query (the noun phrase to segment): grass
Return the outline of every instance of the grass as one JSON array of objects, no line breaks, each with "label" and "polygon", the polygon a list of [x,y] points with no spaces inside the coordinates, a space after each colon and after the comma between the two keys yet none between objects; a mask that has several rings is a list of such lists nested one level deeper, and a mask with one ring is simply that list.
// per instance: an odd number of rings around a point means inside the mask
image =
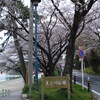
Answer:
[{"label": "grass", "polygon": [[94,73],[91,75],[98,76],[100,77],[100,73]]},{"label": "grass", "polygon": [[[45,100],[68,100],[67,97],[67,93],[66,89],[45,89]],[[91,95],[87,90],[87,89],[82,90],[81,86],[73,84],[73,92],[71,96],[71,99],[69,100],[92,100]],[[31,95],[28,94],[29,90],[29,89],[22,89],[25,90],[24,92],[23,90],[23,93],[27,93],[29,98],[31,99],[29,100],[33,99],[31,100],[35,99],[33,100],[41,100],[41,84],[39,79],[39,91],[40,92],[36,93],[34,85],[33,84],[32,93]],[[27,88],[27,86],[25,87]]]}]

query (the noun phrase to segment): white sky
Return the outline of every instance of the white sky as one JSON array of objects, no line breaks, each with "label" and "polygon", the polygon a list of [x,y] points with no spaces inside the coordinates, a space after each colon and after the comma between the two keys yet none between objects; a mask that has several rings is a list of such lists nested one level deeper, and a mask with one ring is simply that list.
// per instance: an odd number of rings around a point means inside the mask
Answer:
[{"label": "white sky", "polygon": [[7,31],[3,31],[1,32],[0,33],[0,37],[4,38],[2,39],[0,39],[0,44],[2,44],[4,40],[5,41],[6,40],[6,36],[4,36],[4,33]]},{"label": "white sky", "polygon": [[23,0],[24,4],[27,6],[31,5],[30,4],[30,0]]},{"label": "white sky", "polygon": [[[30,6],[30,0],[23,0],[23,1],[26,6]],[[68,0],[68,4],[72,1]],[[41,0],[41,1],[42,1],[43,0]]]}]

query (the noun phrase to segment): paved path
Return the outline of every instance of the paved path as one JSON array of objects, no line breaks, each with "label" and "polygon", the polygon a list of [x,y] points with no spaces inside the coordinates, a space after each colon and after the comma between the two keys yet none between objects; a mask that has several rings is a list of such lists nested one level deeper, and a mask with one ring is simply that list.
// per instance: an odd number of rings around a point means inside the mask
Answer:
[{"label": "paved path", "polygon": [[[91,83],[91,88],[95,95],[96,96],[100,98],[100,77],[95,76],[87,74],[84,74],[84,83],[86,87],[87,85],[87,80],[89,76]],[[81,83],[82,81],[82,77],[81,79],[82,75],[81,72],[80,72],[76,70],[77,71],[74,71],[73,75],[77,75],[77,82]]]},{"label": "paved path", "polygon": [[0,96],[0,100],[22,100],[21,95],[21,91],[15,91],[17,92],[12,92],[12,93],[8,95],[10,96]]},{"label": "paved path", "polygon": [[[0,92],[1,96],[0,94],[0,100],[22,100],[21,97],[21,93],[23,86],[24,88],[24,83],[22,78],[18,78],[20,79],[9,80],[11,81],[0,82]],[[2,95],[2,89],[5,90],[10,90],[10,93],[5,95]]]}]

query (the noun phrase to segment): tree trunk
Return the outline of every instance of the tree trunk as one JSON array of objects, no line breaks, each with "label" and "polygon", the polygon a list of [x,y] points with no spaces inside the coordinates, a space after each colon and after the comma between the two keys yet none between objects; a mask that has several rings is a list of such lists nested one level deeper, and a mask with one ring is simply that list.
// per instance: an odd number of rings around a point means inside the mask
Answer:
[{"label": "tree trunk", "polygon": [[75,50],[75,39],[70,39],[70,40],[67,51],[66,52],[66,59],[64,73],[63,72],[64,75],[69,74],[70,76],[70,85],[71,83],[70,88],[72,92],[72,75],[73,63]]},{"label": "tree trunk", "polygon": [[74,16],[73,25],[70,33],[70,37],[68,42],[69,42],[67,51],[66,52],[66,58],[64,72],[63,74],[66,75],[66,74],[70,74],[70,88],[72,92],[72,77],[73,63],[74,59],[75,47],[75,42],[77,31],[79,27],[79,25],[81,18],[79,12],[76,11]]},{"label": "tree trunk", "polygon": [[[26,68],[24,59],[22,49],[18,40],[17,34],[17,30],[18,28],[15,20],[11,15],[12,22],[11,23],[13,28],[12,32],[13,34],[12,35],[14,39],[15,47],[17,50],[20,64],[20,70],[22,74],[22,76],[24,80],[25,83],[27,83],[27,82],[26,78],[27,80],[26,76],[27,78],[26,73]],[[15,15],[15,9],[13,9],[13,5],[12,7],[8,7],[8,9],[13,15],[14,17]],[[15,2],[12,2],[12,6],[13,4]]]},{"label": "tree trunk", "polygon": [[20,45],[19,40],[18,42],[17,31],[17,26],[15,22],[14,21],[13,19],[13,27],[14,25],[13,31],[13,35],[15,46],[17,50],[19,58],[20,66],[20,70],[22,74],[22,76],[26,85],[27,81],[26,78],[27,80],[26,75],[26,68],[24,59],[23,55],[22,48]]},{"label": "tree trunk", "polygon": [[48,67],[45,73],[43,74],[46,76],[54,76],[54,66],[51,66],[54,64],[48,64],[50,65],[45,67]]},{"label": "tree trunk", "polygon": [[50,76],[54,76],[54,67],[50,66],[50,68],[49,72]]},{"label": "tree trunk", "polygon": [[17,37],[17,33],[14,32],[13,35],[15,46],[17,50],[20,62],[20,68],[22,75],[23,78],[25,83],[27,82],[26,77],[26,68],[23,55],[22,49],[20,45]]}]

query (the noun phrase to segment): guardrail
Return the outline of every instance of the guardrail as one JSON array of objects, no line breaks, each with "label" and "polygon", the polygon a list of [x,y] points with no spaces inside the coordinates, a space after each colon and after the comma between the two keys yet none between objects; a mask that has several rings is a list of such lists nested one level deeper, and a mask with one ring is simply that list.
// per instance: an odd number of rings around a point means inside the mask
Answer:
[{"label": "guardrail", "polygon": [[0,96],[4,97],[5,96],[9,96],[11,94],[11,90],[6,89],[2,89],[1,91],[0,89]]}]

